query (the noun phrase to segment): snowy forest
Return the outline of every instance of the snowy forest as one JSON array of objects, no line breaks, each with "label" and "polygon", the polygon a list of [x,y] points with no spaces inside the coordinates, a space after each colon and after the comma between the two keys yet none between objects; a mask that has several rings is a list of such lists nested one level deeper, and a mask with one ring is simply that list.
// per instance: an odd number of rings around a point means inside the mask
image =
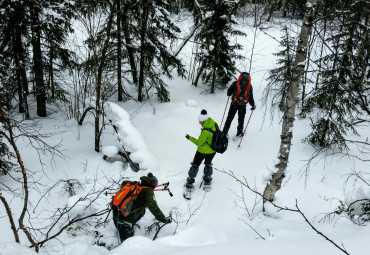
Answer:
[{"label": "snowy forest", "polygon": [[[128,254],[224,254],[231,251],[243,254],[368,254],[370,247],[370,41],[370,0],[47,0],[0,0],[0,254],[106,255]],[[233,100],[227,93],[229,86],[244,72],[248,72],[253,90],[255,106],[247,105],[242,137],[235,137],[238,117],[234,118],[228,136],[228,147],[225,153],[216,153],[212,162],[212,188],[208,191],[201,189],[208,165],[200,165],[191,200],[183,198],[183,191],[197,146],[188,141],[189,135],[196,138],[203,132],[197,118],[204,108],[222,130]],[[160,222],[151,208],[132,227],[135,231],[133,236],[121,242],[116,228],[110,203],[124,181],[139,181],[142,176],[148,177],[154,175],[159,184],[154,191],[154,201],[169,220]]]}]

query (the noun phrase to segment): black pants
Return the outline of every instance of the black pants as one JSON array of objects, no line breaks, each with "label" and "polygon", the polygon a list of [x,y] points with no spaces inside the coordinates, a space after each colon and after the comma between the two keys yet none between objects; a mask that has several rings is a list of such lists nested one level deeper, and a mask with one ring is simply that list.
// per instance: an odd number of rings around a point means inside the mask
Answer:
[{"label": "black pants", "polygon": [[117,229],[118,230],[121,241],[122,242],[131,237],[134,235],[134,230],[132,224],[127,222],[121,221],[120,221],[115,224]]},{"label": "black pants", "polygon": [[133,224],[123,221],[122,218],[118,217],[117,207],[113,206],[112,205],[113,216],[113,220],[116,227],[119,233],[119,235],[122,243],[124,241],[128,238],[133,236],[134,235],[134,231]]},{"label": "black pants", "polygon": [[242,105],[237,104],[236,102],[232,102],[230,106],[228,114],[223,130],[223,132],[227,134],[231,125],[232,122],[235,116],[236,112],[238,112],[238,120],[237,133],[241,133],[243,132],[244,122],[246,111],[246,104]]},{"label": "black pants", "polygon": [[201,153],[197,151],[191,164],[199,167],[203,160],[205,160],[205,165],[212,165],[212,161],[216,153],[208,154]]},{"label": "black pants", "polygon": [[187,183],[194,183],[196,177],[199,170],[199,167],[203,160],[205,160],[204,175],[206,177],[210,180],[212,180],[211,176],[213,175],[212,161],[216,153],[208,154],[201,153],[197,151],[192,162],[192,166],[190,168],[188,173],[189,177],[187,179]]}]

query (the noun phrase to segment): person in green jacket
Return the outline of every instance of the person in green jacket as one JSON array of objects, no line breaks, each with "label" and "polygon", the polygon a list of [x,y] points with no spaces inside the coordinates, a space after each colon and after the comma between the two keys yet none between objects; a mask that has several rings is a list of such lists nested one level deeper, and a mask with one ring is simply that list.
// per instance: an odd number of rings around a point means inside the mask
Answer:
[{"label": "person in green jacket", "polygon": [[158,184],[158,180],[152,173],[148,173],[148,176],[144,176],[140,177],[141,182],[133,181],[122,181],[121,188],[128,183],[133,184],[139,183],[139,185],[143,188],[134,202],[130,213],[125,217],[118,211],[117,207],[112,205],[113,216],[113,220],[116,227],[119,233],[122,242],[128,238],[134,236],[134,227],[136,223],[143,217],[147,207],[158,221],[165,223],[171,223],[172,219],[170,216],[166,217],[159,208],[155,199],[154,193],[154,189]]},{"label": "person in green jacket", "polygon": [[[212,165],[212,161],[216,153],[211,147],[213,135],[210,131],[206,130],[202,130],[200,135],[198,139],[195,138],[187,134],[185,137],[192,142],[197,146],[197,150],[188,173],[188,176],[186,184],[186,188],[192,189],[195,181],[195,177],[196,177],[199,170],[199,167],[203,160],[205,160],[204,174],[203,178],[205,186],[209,186],[212,180],[212,176],[213,170]],[[203,128],[207,128],[216,131],[216,126],[215,128],[216,123],[213,119],[208,116],[207,111],[203,109],[198,117],[199,123]]]}]

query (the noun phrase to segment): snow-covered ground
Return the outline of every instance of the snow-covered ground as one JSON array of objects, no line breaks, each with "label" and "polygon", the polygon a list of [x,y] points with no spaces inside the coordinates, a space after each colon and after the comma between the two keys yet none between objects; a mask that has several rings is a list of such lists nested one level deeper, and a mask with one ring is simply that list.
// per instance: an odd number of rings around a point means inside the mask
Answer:
[{"label": "snow-covered ground", "polygon": [[[87,227],[73,235],[64,232],[58,239],[47,244],[40,250],[41,254],[65,255],[180,254],[224,254],[230,252],[241,254],[342,254],[339,249],[312,230],[299,214],[286,211],[279,212],[268,206],[266,214],[262,213],[260,198],[243,188],[232,178],[221,171],[231,171],[239,178],[245,178],[253,187],[262,192],[269,172],[277,158],[280,141],[281,123],[277,116],[272,124],[269,115],[263,115],[261,98],[267,71],[274,63],[273,53],[277,51],[277,43],[271,36],[279,38],[280,32],[271,28],[268,35],[259,31],[251,73],[257,107],[252,117],[240,148],[238,142],[230,141],[228,150],[223,154],[217,154],[213,161],[214,169],[212,190],[206,194],[202,189],[196,189],[190,202],[182,197],[184,181],[196,150],[196,146],[185,138],[186,133],[197,138],[201,128],[197,119],[201,109],[206,109],[209,116],[220,124],[227,101],[226,91],[217,91],[213,95],[202,93],[207,87],[192,87],[189,80],[176,78],[168,81],[172,102],[161,104],[155,99],[143,104],[132,101],[121,103],[115,101],[112,108],[121,107],[122,111],[115,120],[122,124],[122,129],[128,131],[120,137],[130,142],[126,145],[138,152],[137,159],[145,162],[145,171],[134,172],[126,163],[110,160],[103,160],[103,153],[94,153],[94,118],[89,114],[81,127],[76,120],[66,120],[60,112],[51,113],[46,119],[38,119],[44,132],[58,132],[44,141],[52,145],[61,142],[61,149],[66,157],[51,159],[49,155],[41,155],[44,164],[41,170],[38,155],[25,141],[18,140],[25,166],[33,171],[31,179],[45,185],[41,191],[32,190],[30,199],[33,222],[39,221],[40,226],[48,221],[50,211],[76,201],[95,186],[104,186],[108,178],[118,180],[123,177],[135,180],[151,171],[158,179],[160,183],[169,181],[173,198],[166,192],[156,192],[156,199],[159,206],[166,215],[173,209],[176,221],[161,230],[157,239],[152,241],[155,232],[145,235],[145,227],[151,224],[154,219],[149,210],[139,224],[141,228],[136,230],[135,235],[111,251],[93,244],[94,238]],[[342,217],[332,222],[321,222],[324,213],[334,211],[339,204],[336,199],[344,200],[346,191],[343,184],[352,168],[368,172],[369,164],[356,162],[345,157],[331,156],[324,160],[315,159],[311,165],[308,176],[305,175],[306,163],[314,151],[310,146],[300,142],[309,131],[309,121],[296,119],[294,130],[294,137],[287,174],[275,199],[279,205],[295,208],[296,202],[312,225],[336,243],[343,246],[351,254],[369,254],[370,226],[359,226]],[[21,233],[22,245],[16,245],[3,206],[0,206],[0,255],[34,254],[25,236]],[[35,208],[40,196],[51,184],[68,179],[78,179],[82,186],[72,198],[58,189],[52,193]],[[111,128],[107,128],[103,135],[102,144],[105,153],[113,155],[121,144]],[[113,245],[117,242],[116,231],[112,221],[107,225],[98,229],[104,236],[105,241]],[[111,197],[101,194],[96,205],[90,209],[96,211],[106,208]],[[253,30],[246,39],[239,38],[247,48],[245,55],[250,56]],[[192,45],[188,45],[180,56],[189,62]],[[14,214],[18,216],[21,206],[15,198],[11,205]],[[230,137],[236,134],[237,116],[230,129]],[[1,176],[2,181],[10,185],[15,185],[9,176]],[[202,164],[194,186],[199,186],[203,169]],[[249,68],[249,61],[237,65],[239,69]],[[240,200],[243,193],[248,211]],[[246,123],[251,112],[247,107]],[[366,126],[361,135],[368,135]],[[188,27],[184,23],[184,35]],[[72,213],[84,213],[77,209]],[[254,209],[255,200],[260,201]],[[245,25],[240,29],[248,29]]]}]

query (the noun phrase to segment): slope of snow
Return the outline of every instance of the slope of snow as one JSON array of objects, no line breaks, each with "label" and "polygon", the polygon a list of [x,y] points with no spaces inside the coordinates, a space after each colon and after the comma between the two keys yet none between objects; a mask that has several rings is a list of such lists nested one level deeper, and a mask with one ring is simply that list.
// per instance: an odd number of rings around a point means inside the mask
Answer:
[{"label": "slope of snow", "polygon": [[[240,148],[237,141],[230,141],[228,150],[223,154],[217,154],[213,161],[214,170],[212,191],[206,193],[201,189],[196,189],[192,200],[188,201],[182,198],[183,186],[197,147],[185,138],[186,133],[197,138],[201,130],[197,117],[202,109],[206,109],[210,117],[220,124],[227,101],[226,91],[218,91],[213,95],[203,93],[205,86],[193,87],[190,81],[177,78],[167,81],[171,92],[171,102],[162,104],[153,99],[149,105],[131,101],[123,103],[115,102],[110,105],[116,114],[115,121],[122,131],[120,138],[137,151],[144,150],[136,159],[145,160],[145,171],[134,172],[124,161],[103,161],[103,153],[94,153],[94,116],[88,116],[83,125],[79,127],[75,120],[64,120],[62,114],[57,112],[40,121],[44,130],[58,132],[46,140],[51,146],[61,142],[65,158],[51,158],[49,154],[41,155],[44,165],[41,170],[37,154],[23,141],[19,140],[22,157],[27,168],[33,170],[32,179],[46,185],[68,179],[78,179],[82,187],[76,190],[76,196],[69,197],[59,189],[35,208],[40,195],[34,191],[31,196],[32,208],[41,220],[37,225],[42,226],[47,222],[48,210],[70,204],[77,200],[95,185],[103,188],[107,179],[119,180],[125,178],[135,180],[151,171],[162,182],[170,182],[170,188],[174,196],[170,197],[167,192],[156,192],[156,198],[159,206],[167,216],[172,210],[175,222],[164,227],[156,240],[152,241],[155,232],[145,235],[145,227],[153,223],[154,218],[149,212],[138,222],[141,228],[137,229],[134,236],[111,251],[93,244],[94,239],[90,232],[81,232],[72,237],[64,232],[57,241],[52,241],[39,253],[44,254],[84,255],[153,254],[224,254],[231,251],[242,254],[270,254],[272,250],[276,254],[341,254],[339,250],[312,230],[298,213],[277,210],[267,205],[267,215],[262,212],[260,198],[249,192],[223,171],[231,171],[240,179],[246,178],[250,185],[262,192],[278,154],[281,126],[279,117],[270,123],[270,116],[263,115],[261,98],[267,70],[273,67],[274,61],[273,53],[277,51],[277,41],[259,31],[251,74],[257,108],[252,117]],[[346,157],[331,156],[324,160],[314,160],[306,177],[306,163],[314,151],[309,145],[302,144],[301,140],[309,131],[307,120],[297,120],[294,127],[294,137],[289,164],[282,188],[277,194],[276,201],[279,205],[295,208],[296,203],[316,228],[339,245],[343,244],[350,254],[367,254],[370,247],[368,240],[370,226],[356,226],[344,217],[332,222],[320,222],[322,214],[333,211],[339,203],[334,199],[344,199],[343,182],[355,163]],[[4,208],[0,206],[0,255],[37,254],[27,247],[28,241],[21,233],[22,245],[15,244]],[[121,145],[112,129],[107,129],[102,140],[103,152],[112,157]],[[111,220],[105,227],[98,229],[106,242],[115,246],[117,241],[114,225]],[[102,194],[92,210],[105,209],[111,198]],[[245,54],[249,56],[253,37],[239,38],[248,49]],[[18,216],[21,206],[18,197],[12,201],[13,213]],[[188,45],[180,56],[189,62],[192,46]],[[236,133],[237,117],[234,118],[229,134],[232,138]],[[14,181],[8,176],[1,176],[6,185],[15,185]],[[199,186],[203,170],[202,164],[194,186]],[[250,65],[248,60],[238,64],[238,69],[245,69]],[[356,168],[366,170],[369,164],[356,162]],[[269,34],[279,39],[279,31],[271,29]],[[251,113],[248,105],[245,125]],[[83,208],[77,209],[72,214],[83,213]],[[240,198],[244,194],[246,210]],[[367,135],[368,129],[364,128],[363,135]]]}]

